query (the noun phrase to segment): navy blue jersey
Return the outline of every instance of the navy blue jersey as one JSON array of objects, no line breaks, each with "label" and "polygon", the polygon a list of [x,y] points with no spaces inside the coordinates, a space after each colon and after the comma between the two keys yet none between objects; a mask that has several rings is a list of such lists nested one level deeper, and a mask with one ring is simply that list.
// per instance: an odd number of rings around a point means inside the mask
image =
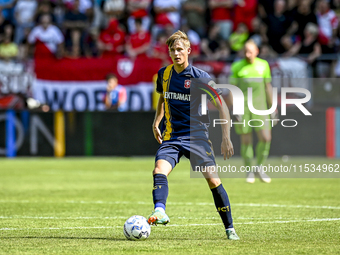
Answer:
[{"label": "navy blue jersey", "polygon": [[[162,68],[158,71],[157,88],[157,92],[164,95],[164,115],[162,132],[163,140],[165,141],[178,138],[179,137],[197,137],[208,138],[209,115],[201,115],[200,111],[201,107],[201,99],[200,95],[204,93],[203,90],[199,90],[200,85],[204,87],[204,91],[209,91],[209,95],[218,96],[217,94],[221,94],[221,90],[211,88],[207,83],[212,80],[207,73],[191,65],[190,65],[180,73],[177,73],[172,65]],[[195,90],[199,93],[194,93]]]}]

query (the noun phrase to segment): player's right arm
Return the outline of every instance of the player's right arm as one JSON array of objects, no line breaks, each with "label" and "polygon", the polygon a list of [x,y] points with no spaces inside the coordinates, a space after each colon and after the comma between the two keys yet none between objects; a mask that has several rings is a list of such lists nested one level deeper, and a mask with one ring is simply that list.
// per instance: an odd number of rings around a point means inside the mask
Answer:
[{"label": "player's right arm", "polygon": [[159,125],[163,118],[164,114],[164,96],[162,95],[160,95],[158,102],[158,103],[155,116],[154,121],[152,125],[153,132],[154,136],[158,143],[162,144],[162,136],[159,127]]}]

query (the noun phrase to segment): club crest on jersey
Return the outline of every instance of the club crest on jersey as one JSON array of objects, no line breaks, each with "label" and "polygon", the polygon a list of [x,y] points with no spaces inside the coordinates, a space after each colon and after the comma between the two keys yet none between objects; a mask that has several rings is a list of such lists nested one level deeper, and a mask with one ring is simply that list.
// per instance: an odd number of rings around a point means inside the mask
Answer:
[{"label": "club crest on jersey", "polygon": [[191,80],[185,80],[184,83],[184,87],[187,89],[189,89],[191,84]]}]

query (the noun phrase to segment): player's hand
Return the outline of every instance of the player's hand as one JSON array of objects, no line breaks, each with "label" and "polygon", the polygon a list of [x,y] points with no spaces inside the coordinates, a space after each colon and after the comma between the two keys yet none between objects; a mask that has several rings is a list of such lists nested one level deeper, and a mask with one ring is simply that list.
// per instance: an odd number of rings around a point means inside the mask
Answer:
[{"label": "player's hand", "polygon": [[113,90],[113,89],[111,85],[109,83],[106,88],[108,94],[109,93]]},{"label": "player's hand", "polygon": [[225,161],[227,157],[229,159],[234,153],[233,145],[230,139],[228,138],[226,139],[222,139],[221,149],[221,153],[224,157],[224,159]]},{"label": "player's hand", "polygon": [[[273,126],[277,125],[278,124],[279,114],[278,116],[278,111],[276,108],[275,112],[273,112],[270,116],[272,120],[273,118],[274,122],[273,120]],[[275,118],[276,120],[274,120]]]},{"label": "player's hand", "polygon": [[158,127],[158,126],[153,125],[152,127],[154,136],[158,143],[161,144],[162,144],[162,138],[161,133]]}]

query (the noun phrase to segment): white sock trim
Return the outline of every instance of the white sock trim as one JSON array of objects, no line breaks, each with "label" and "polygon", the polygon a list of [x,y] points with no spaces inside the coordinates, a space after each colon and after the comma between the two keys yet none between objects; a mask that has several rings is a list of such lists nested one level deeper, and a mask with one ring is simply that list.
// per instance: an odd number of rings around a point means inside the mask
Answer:
[{"label": "white sock trim", "polygon": [[156,206],[155,211],[157,210],[163,213],[165,213],[165,210],[161,207],[157,207]]}]

